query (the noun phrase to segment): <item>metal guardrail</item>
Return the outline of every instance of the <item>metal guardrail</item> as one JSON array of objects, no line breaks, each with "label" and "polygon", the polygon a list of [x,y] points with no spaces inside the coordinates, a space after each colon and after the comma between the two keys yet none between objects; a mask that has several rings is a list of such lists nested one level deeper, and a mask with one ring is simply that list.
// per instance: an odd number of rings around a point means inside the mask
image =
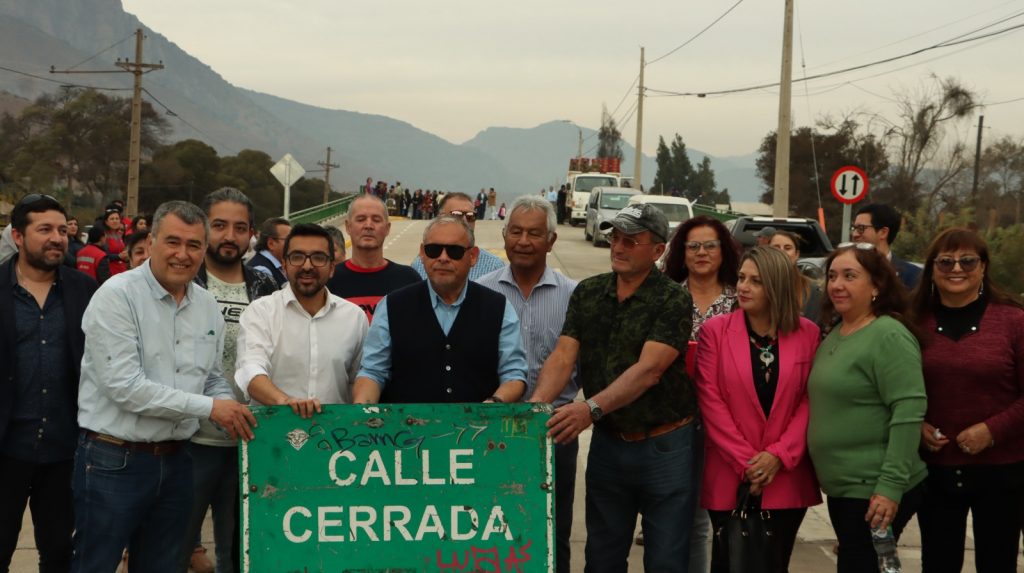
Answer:
[{"label": "metal guardrail", "polygon": [[352,201],[356,195],[353,194],[331,201],[327,203],[301,210],[292,212],[289,217],[289,220],[293,226],[300,223],[318,223],[337,217],[346,213]]},{"label": "metal guardrail", "polygon": [[726,212],[719,211],[710,206],[695,204],[692,207],[694,215],[705,215],[719,220],[723,222],[736,219],[744,215],[732,211]]}]

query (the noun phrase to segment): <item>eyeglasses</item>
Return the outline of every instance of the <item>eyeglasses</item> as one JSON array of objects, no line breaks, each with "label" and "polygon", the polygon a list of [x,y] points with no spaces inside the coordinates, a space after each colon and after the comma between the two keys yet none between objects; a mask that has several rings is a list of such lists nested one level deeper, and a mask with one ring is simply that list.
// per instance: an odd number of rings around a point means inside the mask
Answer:
[{"label": "eyeglasses", "polygon": [[454,210],[447,214],[454,217],[460,217],[464,218],[468,222],[474,222],[476,218],[476,214],[471,211],[464,211]]},{"label": "eyeglasses", "polygon": [[442,251],[445,251],[450,259],[457,261],[462,259],[467,251],[470,247],[460,245],[438,244],[425,244],[423,247],[424,254],[431,259],[435,259],[441,256]]},{"label": "eyeglasses", "polygon": [[609,237],[609,241],[612,245],[621,244],[626,250],[631,250],[641,245],[650,245],[655,243],[641,243],[632,237],[613,232]]},{"label": "eyeglasses", "polygon": [[862,234],[868,229],[876,229],[875,225],[865,225],[862,224],[858,225],[853,225],[850,227],[851,231],[858,234]]},{"label": "eyeglasses", "polygon": [[702,248],[709,253],[716,251],[721,247],[721,240],[710,240],[708,241],[691,241],[684,243],[687,250],[694,253],[698,253]]},{"label": "eyeglasses", "polygon": [[19,206],[28,206],[36,203],[43,200],[47,200],[57,202],[57,201],[53,196],[45,194],[32,193],[22,198],[18,203]]},{"label": "eyeglasses", "polygon": [[968,255],[958,259],[947,256],[934,259],[935,268],[944,273],[948,273],[952,272],[958,263],[962,271],[968,273],[974,271],[978,266],[981,260],[977,255]]},{"label": "eyeglasses", "polygon": [[307,254],[299,252],[292,252],[287,255],[286,259],[289,265],[296,267],[304,266],[306,260],[309,260],[314,267],[326,267],[330,261],[330,257],[328,254],[321,252],[316,252],[311,254]]},{"label": "eyeglasses", "polygon": [[859,242],[846,242],[838,245],[836,249],[855,248],[861,250],[875,250],[875,246],[871,243]]}]

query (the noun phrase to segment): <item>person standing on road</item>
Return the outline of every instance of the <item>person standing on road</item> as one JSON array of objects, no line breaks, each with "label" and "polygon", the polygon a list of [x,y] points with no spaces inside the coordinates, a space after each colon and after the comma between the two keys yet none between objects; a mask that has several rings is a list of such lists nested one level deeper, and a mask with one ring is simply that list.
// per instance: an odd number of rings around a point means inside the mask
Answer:
[{"label": "person standing on road", "polygon": [[[365,315],[359,307],[329,292],[326,285],[334,269],[331,237],[323,228],[314,224],[298,224],[291,230],[284,247],[285,268],[288,275],[288,287],[254,302],[243,312],[240,320],[238,361],[235,380],[239,388],[260,405],[289,405],[295,413],[306,419],[320,410],[321,404],[351,404],[351,386],[360,363],[364,339],[368,326]],[[366,197],[368,201],[381,202],[376,197]]]},{"label": "person standing on road", "polygon": [[851,228],[851,238],[853,242],[861,242],[873,244],[878,252],[885,256],[893,266],[904,287],[909,291],[914,289],[920,281],[921,270],[913,264],[897,257],[891,252],[891,247],[895,242],[901,226],[902,216],[898,211],[888,204],[874,203],[859,208]]},{"label": "person standing on road", "polygon": [[[558,334],[562,331],[570,297],[578,283],[547,267],[546,258],[557,240],[555,212],[546,201],[526,194],[513,202],[508,223],[503,230],[506,254],[510,262],[509,266],[482,276],[478,283],[504,295],[519,316],[528,367],[526,399],[530,398],[536,388],[541,367],[557,343]],[[556,573],[568,573],[570,569],[571,546],[570,542],[579,440],[573,439],[567,443],[555,445],[556,478],[555,499],[556,549]],[[578,391],[575,374],[553,403],[556,408],[573,401]]]},{"label": "person standing on road", "polygon": [[871,530],[891,528],[896,541],[921,503],[927,470],[918,453],[926,403],[919,342],[904,321],[906,308],[905,291],[889,262],[870,244],[860,243],[838,248],[826,259],[827,298],[821,321],[831,325],[836,314],[842,319],[818,347],[808,382],[810,417],[807,434],[808,448],[819,482],[827,498],[828,511],[839,544],[838,572],[864,573],[879,571]]},{"label": "person standing on road", "polygon": [[562,184],[558,192],[556,204],[557,223],[560,225],[565,222],[566,215],[567,193],[565,184]]},{"label": "person standing on road", "polygon": [[[460,218],[467,224],[471,231],[475,231],[475,227],[477,219],[472,200],[468,195],[458,192],[446,194],[440,205],[440,216],[452,216]],[[470,268],[469,280],[475,281],[484,275],[505,267],[505,262],[497,256],[484,249],[477,249],[478,254],[474,266]],[[421,254],[413,260],[411,266],[424,280],[428,277]]]},{"label": "person standing on road", "polygon": [[[785,255],[768,247],[755,247],[743,256],[737,287],[739,310],[713,318],[703,325],[696,354],[698,399],[707,434],[706,463],[701,489],[701,504],[709,510],[714,532],[721,531],[736,505],[738,487],[747,481],[757,509],[770,511],[773,534],[768,549],[767,572],[786,573],[799,528],[808,507],[822,502],[813,468],[806,453],[808,406],[806,383],[819,338],[819,328],[800,316],[800,274]],[[720,545],[720,535],[715,535],[711,571],[729,573],[728,553]]]},{"label": "person standing on road", "polygon": [[1019,521],[1012,507],[1024,507],[1024,312],[1020,304],[1003,293],[991,280],[989,250],[984,240],[973,231],[955,227],[936,236],[928,250],[920,286],[914,295],[913,314],[924,335],[923,368],[928,407],[921,429],[924,461],[929,465],[925,500],[918,513],[922,539],[922,564],[924,573],[960,571],[963,563],[968,510],[972,516],[976,571],[1015,571],[1019,542]]},{"label": "person standing on road", "polygon": [[255,418],[234,396],[221,371],[224,325],[215,297],[191,282],[199,269],[208,239],[208,218],[200,208],[184,201],[170,201],[159,206],[153,220],[151,258],[143,266],[113,277],[95,293],[82,319],[85,339],[78,404],[79,435],[73,480],[75,523],[73,573],[114,571],[127,547],[133,560],[147,571],[176,572],[190,513],[194,491],[191,458],[184,446],[199,428],[198,419],[209,418],[227,431],[232,438],[251,439]]},{"label": "person standing on road", "polygon": [[374,320],[366,339],[363,361],[355,384],[353,402],[358,403],[413,403],[514,402],[520,399],[526,388],[527,365],[517,314],[503,296],[468,279],[470,269],[476,262],[478,252],[472,230],[461,216],[441,216],[426,226],[419,256],[427,262],[428,279],[392,292],[379,303]]},{"label": "person standing on road", "polygon": [[487,202],[489,213],[489,220],[497,220],[497,194],[494,188],[490,187],[488,194]]},{"label": "person standing on road", "polygon": [[601,232],[611,228],[611,272],[583,280],[571,295],[560,339],[543,367],[531,402],[554,402],[563,391],[579,363],[579,379],[587,402],[572,402],[558,407],[548,423],[550,436],[558,443],[569,443],[594,425],[586,475],[586,571],[624,573],[638,513],[645,532],[644,568],[648,571],[684,571],[689,561],[691,523],[697,500],[694,473],[694,419],[697,412],[695,389],[685,369],[685,353],[691,326],[691,297],[678,283],[656,270],[655,263],[664,252],[668,228],[667,218],[654,205],[628,205],[611,221],[602,224]]},{"label": "person standing on road", "polygon": [[71,482],[77,433],[76,406],[83,345],[82,316],[97,286],[93,279],[62,264],[67,250],[67,223],[63,206],[49,195],[31,194],[21,199],[11,212],[12,237],[19,250],[0,267],[0,381],[5,385],[0,403],[0,570],[7,571],[17,546],[26,505],[30,505],[36,545],[39,553],[38,572],[68,572],[72,555],[73,505]]},{"label": "person standing on road", "polygon": [[[210,222],[210,237],[202,264],[193,282],[214,295],[225,324],[222,368],[237,400],[244,400],[243,394],[234,383],[234,377],[240,317],[248,305],[258,298],[272,294],[278,290],[272,277],[243,264],[242,259],[254,230],[254,207],[250,199],[238,189],[226,187],[211,192],[203,199],[202,208]],[[207,419],[199,419],[199,429],[188,445],[193,467],[194,497],[182,552],[181,569],[191,566],[194,571],[214,570],[199,540],[202,525],[208,510],[212,510],[214,539],[216,548],[216,570],[233,572],[237,564],[239,499],[238,494],[238,442]]]},{"label": "person standing on road", "polygon": [[[740,249],[724,225],[715,218],[699,216],[688,220],[678,227],[672,238],[665,260],[665,274],[682,285],[693,298],[691,321],[693,326],[688,334],[690,343],[697,342],[702,324],[713,317],[733,312],[737,305],[736,285],[738,280],[739,256]],[[690,573],[707,573],[710,568],[710,553],[712,541],[711,523],[707,510],[698,506],[693,520],[689,566]],[[693,487],[698,488],[702,480],[704,452],[704,427],[699,418],[695,428],[696,446],[694,450],[696,462]],[[637,544],[643,544],[642,535],[637,537]]]},{"label": "person standing on road", "polygon": [[247,262],[248,266],[264,273],[273,278],[279,289],[284,287],[287,281],[283,268],[283,249],[284,241],[290,230],[291,226],[287,218],[275,217],[266,220],[261,224],[258,241],[255,248],[256,254]]},{"label": "person standing on road", "polygon": [[330,292],[362,308],[369,322],[372,322],[377,305],[383,297],[393,291],[421,280],[419,274],[409,266],[395,263],[384,257],[384,243],[390,233],[391,225],[385,206],[374,197],[363,195],[353,200],[345,219],[345,227],[352,241],[352,258],[336,267],[334,274],[326,284]]}]

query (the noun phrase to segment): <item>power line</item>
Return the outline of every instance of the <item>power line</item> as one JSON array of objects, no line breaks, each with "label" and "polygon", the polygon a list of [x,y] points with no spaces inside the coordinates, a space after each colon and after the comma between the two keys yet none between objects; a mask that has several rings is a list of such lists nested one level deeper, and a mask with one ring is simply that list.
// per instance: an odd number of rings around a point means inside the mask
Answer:
[{"label": "power line", "polygon": [[743,0],[737,0],[734,4],[718,17],[704,28],[696,34],[678,46],[674,48],[665,54],[648,62],[647,65],[653,64],[673,54],[694,41],[723,19],[731,12],[743,2]]},{"label": "power line", "polygon": [[136,32],[133,32],[121,40],[112,44],[106,48],[95,54],[70,67],[66,70],[71,70],[94,59],[104,53],[123,43],[134,36]]},{"label": "power line", "polygon": [[633,80],[623,96],[610,115],[614,117],[615,114],[621,106],[622,104],[631,93],[637,82],[639,78],[639,73]]},{"label": "power line", "polygon": [[[896,61],[937,49],[960,45],[998,36],[1024,28],[1024,23],[1012,26],[977,36],[955,40],[949,40],[902,54],[842,69],[809,76],[794,81],[804,82],[839,75]],[[779,86],[779,81],[757,85],[702,92],[680,92],[647,88],[646,91],[674,96],[691,96],[704,97],[710,95],[723,95],[741,93]]]},{"label": "power line", "polygon": [[198,128],[176,112],[171,109],[150,92],[146,87],[142,91],[165,110],[167,114],[173,117],[204,137],[208,140],[237,155],[238,151],[231,146],[225,145]]},{"label": "power line", "polygon": [[103,91],[127,91],[133,89],[129,87],[110,87],[94,86],[70,83],[48,77],[42,76],[8,67],[0,65],[0,70],[56,84],[66,87],[92,89]]},{"label": "power line", "polygon": [[1006,104],[1013,103],[1021,101],[1024,101],[1024,97],[1020,97],[1012,99],[996,102],[990,103],[980,104],[980,106],[985,107],[989,107]]}]

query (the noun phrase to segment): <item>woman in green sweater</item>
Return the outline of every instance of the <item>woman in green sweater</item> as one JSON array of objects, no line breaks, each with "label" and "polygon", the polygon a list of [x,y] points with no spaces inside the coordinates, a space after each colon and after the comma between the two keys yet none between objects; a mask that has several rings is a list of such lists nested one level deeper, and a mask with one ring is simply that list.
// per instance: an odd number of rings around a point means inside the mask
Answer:
[{"label": "woman in green sweater", "polygon": [[868,243],[841,245],[826,261],[828,298],[823,305],[822,321],[829,325],[837,314],[841,320],[818,347],[808,384],[810,410],[807,446],[822,488],[828,497],[828,510],[840,547],[838,562],[838,573],[877,573],[879,564],[872,544],[871,529],[892,527],[896,539],[921,502],[926,468],[919,455],[920,426],[927,408],[918,340],[903,322],[907,296],[891,264]]}]

